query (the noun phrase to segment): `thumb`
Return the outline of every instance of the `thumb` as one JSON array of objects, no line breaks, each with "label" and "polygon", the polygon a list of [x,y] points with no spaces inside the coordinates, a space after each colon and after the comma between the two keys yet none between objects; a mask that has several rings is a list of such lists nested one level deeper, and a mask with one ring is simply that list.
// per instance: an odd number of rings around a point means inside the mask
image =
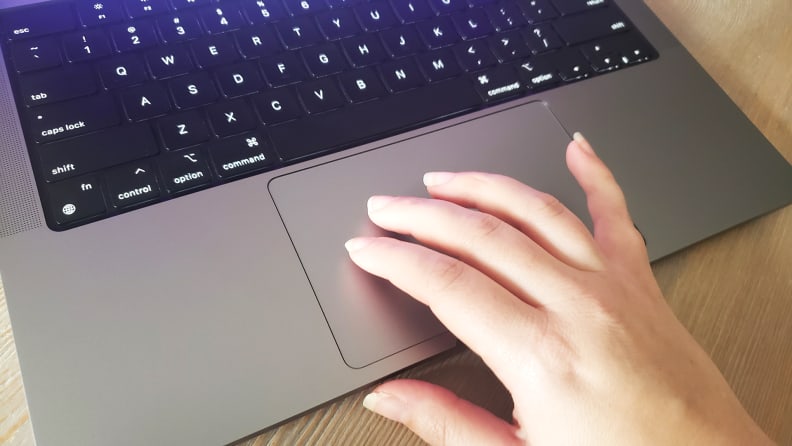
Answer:
[{"label": "thumb", "polygon": [[458,397],[448,390],[436,385],[416,380],[395,380],[382,385],[366,396],[363,402],[364,407],[380,415],[403,424],[429,444],[435,446],[494,444],[503,445],[518,445],[522,443],[516,435],[516,428],[482,408]]}]

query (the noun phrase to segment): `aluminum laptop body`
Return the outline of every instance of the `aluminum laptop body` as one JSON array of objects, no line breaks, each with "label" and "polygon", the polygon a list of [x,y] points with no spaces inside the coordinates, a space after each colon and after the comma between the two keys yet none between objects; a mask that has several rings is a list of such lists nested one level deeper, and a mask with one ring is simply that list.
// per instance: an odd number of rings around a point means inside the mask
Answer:
[{"label": "aluminum laptop body", "polygon": [[[376,233],[365,216],[365,199],[372,194],[424,194],[420,176],[428,170],[481,170],[505,173],[556,195],[588,223],[584,198],[564,166],[564,150],[572,132],[582,130],[614,172],[625,191],[633,218],[645,237],[653,260],[792,201],[792,169],[640,0],[615,1],[660,55],[656,60],[572,84],[515,99],[400,134],[214,187],[63,231],[50,229],[41,203],[6,66],[0,67],[0,266],[36,440],[40,446],[190,444],[226,444],[276,424],[453,346],[455,341],[424,308],[353,267],[348,260],[342,243],[355,235]],[[18,0],[2,2],[4,8],[36,2]]]}]

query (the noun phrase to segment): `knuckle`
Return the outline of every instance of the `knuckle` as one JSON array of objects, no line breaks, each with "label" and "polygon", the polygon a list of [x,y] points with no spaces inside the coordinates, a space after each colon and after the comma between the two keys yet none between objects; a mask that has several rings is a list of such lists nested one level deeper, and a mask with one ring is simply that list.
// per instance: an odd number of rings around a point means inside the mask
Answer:
[{"label": "knuckle", "polygon": [[538,203],[536,211],[544,214],[550,217],[554,217],[562,215],[566,212],[566,208],[560,200],[554,196],[546,193],[541,192],[537,194]]},{"label": "knuckle", "polygon": [[442,291],[453,287],[461,281],[465,273],[465,266],[460,262],[452,258],[443,256],[437,259],[431,267],[430,276],[437,284],[437,291]]},{"label": "knuckle", "polygon": [[477,238],[485,238],[500,231],[503,227],[504,223],[499,219],[489,214],[478,212],[476,212],[472,219],[473,232]]}]

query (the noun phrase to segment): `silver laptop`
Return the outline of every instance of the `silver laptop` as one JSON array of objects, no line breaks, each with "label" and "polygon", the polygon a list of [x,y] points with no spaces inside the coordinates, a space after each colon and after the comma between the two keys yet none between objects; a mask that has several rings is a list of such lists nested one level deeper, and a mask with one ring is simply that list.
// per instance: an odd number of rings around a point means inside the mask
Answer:
[{"label": "silver laptop", "polygon": [[792,202],[792,169],[643,4],[636,0],[227,0],[4,0],[0,9],[3,57],[0,72],[0,266],[35,434],[38,445],[224,444],[243,438],[447,349],[456,343],[426,309],[350,265],[342,243],[355,235],[377,233],[365,215],[365,200],[372,194],[424,194],[420,175],[429,170],[480,170],[504,173],[555,195],[588,223],[583,195],[565,168],[564,150],[573,130],[587,135],[623,186],[635,221],[654,260],[725,229]]}]

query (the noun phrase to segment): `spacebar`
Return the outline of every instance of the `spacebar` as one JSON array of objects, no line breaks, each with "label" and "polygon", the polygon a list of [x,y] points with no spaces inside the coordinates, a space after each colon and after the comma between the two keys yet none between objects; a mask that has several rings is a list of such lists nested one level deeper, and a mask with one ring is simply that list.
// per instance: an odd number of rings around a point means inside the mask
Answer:
[{"label": "spacebar", "polygon": [[332,112],[308,117],[269,128],[269,133],[275,149],[284,161],[291,161],[347,147],[382,137],[389,136],[400,130],[416,127],[467,110],[480,104],[481,100],[468,79],[458,78],[421,89],[413,90],[389,96],[384,99],[352,106]]}]

